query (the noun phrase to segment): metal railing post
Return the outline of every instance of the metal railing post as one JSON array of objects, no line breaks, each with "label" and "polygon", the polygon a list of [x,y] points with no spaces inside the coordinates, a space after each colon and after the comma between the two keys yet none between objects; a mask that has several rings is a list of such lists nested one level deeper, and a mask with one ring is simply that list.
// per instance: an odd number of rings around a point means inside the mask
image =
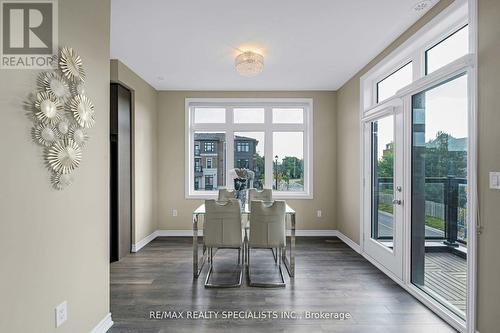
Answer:
[{"label": "metal railing post", "polygon": [[445,235],[446,239],[444,243],[449,246],[455,247],[459,246],[457,242],[458,234],[458,189],[459,183],[457,179],[453,176],[448,176],[445,182],[445,203],[446,207],[445,212]]}]

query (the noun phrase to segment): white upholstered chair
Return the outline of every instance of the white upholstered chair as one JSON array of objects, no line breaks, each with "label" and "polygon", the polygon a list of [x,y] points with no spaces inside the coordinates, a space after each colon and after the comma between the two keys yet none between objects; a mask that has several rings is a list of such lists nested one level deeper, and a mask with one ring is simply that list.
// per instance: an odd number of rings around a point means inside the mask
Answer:
[{"label": "white upholstered chair", "polygon": [[247,199],[249,204],[253,201],[258,201],[256,200],[265,201],[272,201],[272,190],[270,189],[256,190],[258,189],[251,188],[250,190],[249,188],[247,195]]},{"label": "white upholstered chair", "polygon": [[[248,282],[250,286],[265,287],[284,287],[285,283],[281,267],[282,252],[286,245],[285,218],[285,213],[286,205],[285,201],[277,201],[271,202],[257,201],[253,200],[250,204],[250,227],[248,243],[246,248],[247,268],[247,272]],[[276,250],[276,254],[275,261],[278,265],[281,283],[256,283],[251,281],[251,266],[250,253],[252,248],[267,249]]]},{"label": "white upholstered chair", "polygon": [[235,199],[235,192],[234,190],[220,189],[219,188],[218,195],[218,201],[228,201],[231,199]]},{"label": "white upholstered chair", "polygon": [[210,258],[208,263],[210,264],[205,283],[205,287],[238,287],[241,285],[243,265],[241,265],[239,275],[238,282],[230,284],[216,284],[210,283],[210,277],[212,273],[214,264],[213,259],[213,249],[238,249],[238,265],[244,261],[239,259],[243,252],[243,234],[241,222],[241,207],[237,199],[232,198],[227,201],[205,200],[205,214],[203,234],[204,244],[208,250]]}]

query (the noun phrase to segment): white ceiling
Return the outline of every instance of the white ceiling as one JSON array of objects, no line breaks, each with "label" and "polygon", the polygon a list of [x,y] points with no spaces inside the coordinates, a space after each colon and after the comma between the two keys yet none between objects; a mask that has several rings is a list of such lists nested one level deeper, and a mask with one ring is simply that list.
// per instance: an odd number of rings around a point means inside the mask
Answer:
[{"label": "white ceiling", "polygon": [[[336,90],[402,33],[424,13],[412,11],[417,0],[249,0],[112,0],[111,37],[111,57],[119,59],[158,90]],[[239,50],[253,49],[262,52],[265,57],[264,71],[256,77],[249,78],[238,75],[234,68],[234,59]]]}]

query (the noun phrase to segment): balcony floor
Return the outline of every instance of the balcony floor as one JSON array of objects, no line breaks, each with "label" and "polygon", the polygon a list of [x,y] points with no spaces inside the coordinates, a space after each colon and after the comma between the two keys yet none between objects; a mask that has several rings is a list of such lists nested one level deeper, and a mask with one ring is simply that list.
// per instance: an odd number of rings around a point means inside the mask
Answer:
[{"label": "balcony floor", "polygon": [[466,259],[448,252],[430,252],[425,254],[425,288],[430,290],[443,298],[461,311],[465,313],[466,307],[466,278],[467,266]]}]

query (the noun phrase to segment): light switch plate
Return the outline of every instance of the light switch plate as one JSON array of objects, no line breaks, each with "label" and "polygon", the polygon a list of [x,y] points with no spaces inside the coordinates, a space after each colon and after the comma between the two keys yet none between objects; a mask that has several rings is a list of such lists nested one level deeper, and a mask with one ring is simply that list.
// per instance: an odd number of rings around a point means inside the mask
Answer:
[{"label": "light switch plate", "polygon": [[55,311],[56,317],[56,327],[58,327],[62,325],[67,319],[67,301],[64,301],[56,307]]},{"label": "light switch plate", "polygon": [[490,189],[500,189],[500,172],[490,172],[489,177]]}]

